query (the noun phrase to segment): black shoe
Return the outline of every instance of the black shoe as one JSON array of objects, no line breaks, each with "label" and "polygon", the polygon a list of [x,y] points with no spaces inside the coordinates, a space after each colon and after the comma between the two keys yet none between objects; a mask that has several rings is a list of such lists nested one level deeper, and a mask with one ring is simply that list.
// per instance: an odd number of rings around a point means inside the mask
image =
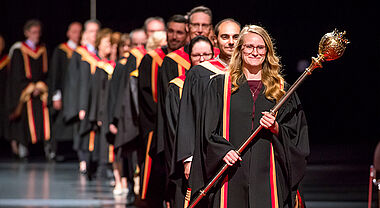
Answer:
[{"label": "black shoe", "polygon": [[133,190],[129,190],[129,191],[126,197],[126,205],[130,205],[134,204],[136,197],[134,193],[133,194]]},{"label": "black shoe", "polygon": [[46,157],[47,161],[52,162],[54,162],[56,157],[56,154],[53,152],[48,153],[50,154],[46,154]]},{"label": "black shoe", "polygon": [[87,170],[81,170],[79,171],[81,175],[86,175],[87,174]]}]

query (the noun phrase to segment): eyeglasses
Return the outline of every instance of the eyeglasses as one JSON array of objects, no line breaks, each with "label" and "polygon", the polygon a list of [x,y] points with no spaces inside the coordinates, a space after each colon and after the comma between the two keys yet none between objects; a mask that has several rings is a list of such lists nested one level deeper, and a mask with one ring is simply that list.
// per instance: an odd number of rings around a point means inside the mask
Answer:
[{"label": "eyeglasses", "polygon": [[249,44],[245,44],[243,45],[242,46],[242,51],[247,54],[250,54],[254,52],[254,49],[256,49],[257,53],[262,54],[264,54],[266,51],[266,46],[264,45],[260,45],[256,46]]},{"label": "eyeglasses", "polygon": [[207,60],[212,58],[212,53],[206,53],[202,54],[191,54],[192,59],[195,60],[200,60],[201,58],[202,57]]},{"label": "eyeglasses", "polygon": [[191,28],[200,29],[198,28],[202,29],[209,30],[211,26],[211,24],[205,24],[193,23],[189,23],[189,24]]}]

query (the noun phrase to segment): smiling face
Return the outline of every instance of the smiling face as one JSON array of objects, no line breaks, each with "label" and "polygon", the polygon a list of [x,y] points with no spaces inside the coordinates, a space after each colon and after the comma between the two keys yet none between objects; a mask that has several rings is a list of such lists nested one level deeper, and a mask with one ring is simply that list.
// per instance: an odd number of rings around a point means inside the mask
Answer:
[{"label": "smiling face", "polygon": [[36,26],[31,26],[29,29],[24,32],[25,35],[27,39],[28,39],[34,43],[34,44],[38,44],[40,39],[41,33],[41,27],[38,25],[34,25]]},{"label": "smiling face", "polygon": [[111,51],[111,35],[110,35],[103,37],[100,41],[100,43],[98,47],[99,53],[100,54],[104,55],[102,56],[108,57],[110,55]]},{"label": "smiling face", "polygon": [[79,43],[82,30],[82,25],[79,23],[72,23],[69,27],[68,31],[67,32],[67,36],[69,40],[71,40],[77,44]]},{"label": "smiling face", "polygon": [[184,23],[173,22],[169,22],[168,24],[167,35],[168,47],[172,50],[176,50],[185,45],[186,43],[187,34],[186,31],[186,24]]},{"label": "smiling face", "polygon": [[236,23],[231,21],[229,21],[222,23],[219,27],[219,31],[217,39],[217,44],[221,54],[223,57],[230,58],[234,50],[234,46],[239,36],[240,31],[240,27]]},{"label": "smiling face", "polygon": [[89,23],[88,24],[85,29],[86,39],[87,43],[92,44],[90,45],[95,45],[95,44],[97,33],[99,29],[99,25],[97,23],[91,22]]},{"label": "smiling face", "polygon": [[243,63],[243,67],[250,69],[252,68],[256,68],[261,69],[266,56],[266,45],[262,37],[259,35],[255,33],[250,32],[243,36],[242,55]]},{"label": "smiling face", "polygon": [[211,18],[208,14],[202,12],[198,12],[191,15],[190,20],[188,26],[188,28],[191,40],[197,36],[201,35],[207,37],[208,37],[211,30],[212,25]]},{"label": "smiling face", "polygon": [[192,49],[192,51],[190,55],[191,56],[190,58],[193,66],[197,65],[203,62],[211,59],[213,55],[213,50],[212,52],[211,45],[207,42],[203,41],[199,41],[195,43]]}]

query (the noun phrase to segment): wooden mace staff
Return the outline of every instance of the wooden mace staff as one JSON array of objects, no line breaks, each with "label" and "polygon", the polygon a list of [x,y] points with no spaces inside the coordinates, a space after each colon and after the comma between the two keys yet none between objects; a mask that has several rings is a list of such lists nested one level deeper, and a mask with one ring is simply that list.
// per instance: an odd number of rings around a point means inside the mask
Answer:
[{"label": "wooden mace staff", "polygon": [[[332,32],[328,33],[323,36],[319,44],[318,54],[317,58],[312,57],[312,62],[310,65],[289,89],[273,108],[269,111],[274,116],[281,107],[289,97],[298,87],[304,80],[308,75],[311,75],[312,71],[317,68],[322,68],[322,62],[336,60],[342,56],[349,41],[343,36],[347,33],[345,32],[340,32],[336,29]],[[205,197],[209,191],[218,180],[229,167],[227,164],[224,164],[217,173],[205,187],[198,192],[197,196],[192,199],[188,207],[191,208],[195,207],[203,197]],[[240,156],[247,147],[260,131],[264,127],[260,125],[256,129],[236,151]]]}]

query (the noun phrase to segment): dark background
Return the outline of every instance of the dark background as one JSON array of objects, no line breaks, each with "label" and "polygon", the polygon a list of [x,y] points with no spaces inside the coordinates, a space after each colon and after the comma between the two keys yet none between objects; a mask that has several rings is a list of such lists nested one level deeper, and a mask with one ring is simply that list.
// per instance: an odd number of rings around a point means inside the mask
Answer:
[{"label": "dark background", "polygon": [[[310,62],[311,57],[317,55],[318,44],[321,37],[335,28],[347,31],[347,36],[350,42],[343,57],[335,61],[323,64],[324,68],[315,70],[313,74],[305,81],[297,91],[303,104],[307,116],[310,132],[310,138],[312,154],[323,157],[322,153],[313,151],[314,147],[332,146],[347,155],[339,155],[342,159],[353,154],[358,154],[369,163],[375,147],[379,139],[379,128],[380,108],[379,97],[380,69],[379,65],[380,51],[379,8],[375,1],[276,1],[272,0],[260,1],[243,1],[239,0],[227,1],[151,1],[143,0],[127,1],[97,0],[97,19],[101,21],[102,25],[121,32],[129,32],[133,29],[142,26],[145,18],[152,16],[161,16],[166,20],[174,14],[184,14],[192,8],[199,5],[205,5],[213,11],[213,24],[224,18],[232,17],[242,24],[257,24],[266,28],[275,40],[278,53],[281,57],[287,82],[292,84],[301,73],[305,67],[298,70],[298,61],[303,60]],[[42,40],[51,52],[56,45],[66,40],[65,34],[68,24],[73,21],[83,22],[90,18],[90,0],[37,0],[33,1],[11,0],[1,0],[0,31],[5,37],[8,49],[15,41],[23,40],[23,34],[22,27],[26,20],[33,18],[39,18],[44,23]],[[362,151],[350,151],[360,146]]]}]

